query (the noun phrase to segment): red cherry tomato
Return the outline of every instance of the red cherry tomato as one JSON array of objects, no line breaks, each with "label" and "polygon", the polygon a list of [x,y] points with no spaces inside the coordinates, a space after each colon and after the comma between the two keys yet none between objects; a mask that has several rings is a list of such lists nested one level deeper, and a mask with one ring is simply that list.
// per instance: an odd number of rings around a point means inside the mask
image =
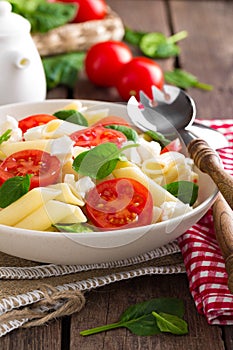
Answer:
[{"label": "red cherry tomato", "polygon": [[162,89],[164,82],[164,78],[162,70],[158,64],[154,61],[145,57],[135,57],[129,62],[124,65],[119,73],[119,76],[116,85],[119,94],[126,102],[133,94],[139,101],[139,91],[142,90],[146,94],[152,99],[152,93],[151,88],[153,84],[160,89]]},{"label": "red cherry tomato", "polygon": [[146,187],[137,181],[129,178],[117,178],[101,182],[88,192],[86,200],[86,208],[89,219],[98,227],[112,229],[127,228],[151,224],[152,220],[153,204],[152,196]]},{"label": "red cherry tomato", "polygon": [[30,189],[37,187],[47,186],[56,182],[58,179],[60,171],[60,161],[56,156],[52,156],[48,153],[40,150],[31,149],[29,150],[25,150],[14,153],[8,157],[1,163],[0,168],[0,185],[8,179],[15,176],[24,176],[27,174],[31,174],[33,175],[30,180]]},{"label": "red cherry tomato", "polygon": [[177,138],[172,141],[166,146],[162,149],[160,153],[162,154],[170,151],[180,152],[182,148],[179,138]]},{"label": "red cherry tomato", "polygon": [[78,6],[77,14],[73,20],[72,22],[78,23],[93,20],[99,20],[103,19],[106,15],[107,11],[107,5],[105,1],[103,0],[56,0],[56,2],[70,3],[74,3]]},{"label": "red cherry tomato", "polygon": [[130,125],[124,118],[117,116],[108,116],[106,117],[105,117],[100,120],[92,125],[92,126],[103,125],[101,126],[114,125],[119,125],[130,126]]},{"label": "red cherry tomato", "polygon": [[116,130],[104,128],[104,127],[100,125],[100,126],[91,127],[86,129],[77,131],[71,134],[70,137],[75,143],[75,146],[88,147],[92,147],[106,142],[110,142],[114,143],[119,147],[121,146],[123,142],[127,141],[127,140],[126,136],[122,133]]},{"label": "red cherry tomato", "polygon": [[54,119],[58,119],[54,116],[49,114],[38,114],[36,115],[32,115],[25,118],[19,121],[19,127],[22,131],[24,133],[29,129],[36,126],[43,125]]},{"label": "red cherry tomato", "polygon": [[114,86],[118,77],[120,71],[124,64],[128,63],[132,58],[132,54],[128,46],[122,42],[116,41],[104,41],[106,42],[101,42],[94,45],[88,50],[85,61],[85,67],[86,73],[90,81],[95,84],[99,86],[106,86],[104,87]]}]

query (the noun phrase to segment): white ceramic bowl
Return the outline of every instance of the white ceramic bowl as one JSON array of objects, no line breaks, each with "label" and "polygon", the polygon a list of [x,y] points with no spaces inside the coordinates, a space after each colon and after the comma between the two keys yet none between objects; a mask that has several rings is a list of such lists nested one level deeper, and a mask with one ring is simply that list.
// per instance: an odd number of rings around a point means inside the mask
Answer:
[{"label": "white ceramic bowl", "polygon": [[[176,218],[163,222],[142,227],[106,232],[73,234],[54,232],[45,232],[21,229],[0,225],[0,250],[8,254],[40,262],[62,264],[89,264],[110,261],[132,257],[162,246],[176,239],[201,218],[207,211],[213,203],[217,193],[216,187],[209,177],[195,169],[199,174],[199,191],[198,206],[190,212]],[[18,119],[32,114],[43,113],[52,113],[60,109],[66,105],[75,101],[71,100],[46,100],[48,101],[33,103],[22,103],[0,106],[0,118],[8,114],[18,118]],[[83,104],[90,106],[95,105],[99,108],[109,108],[110,114],[122,116],[128,119],[125,105],[121,104],[82,100]]]}]

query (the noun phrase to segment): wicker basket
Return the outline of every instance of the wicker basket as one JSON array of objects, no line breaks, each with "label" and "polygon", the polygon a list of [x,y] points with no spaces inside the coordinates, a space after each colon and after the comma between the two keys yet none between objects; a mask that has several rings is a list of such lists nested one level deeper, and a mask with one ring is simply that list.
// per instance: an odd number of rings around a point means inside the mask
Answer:
[{"label": "wicker basket", "polygon": [[102,20],[95,20],[74,24],[75,23],[65,25],[51,30],[45,34],[34,34],[32,37],[41,56],[47,56],[76,51],[84,51],[97,42],[109,40],[122,40],[124,33],[124,26],[119,16],[109,8],[106,17]]}]

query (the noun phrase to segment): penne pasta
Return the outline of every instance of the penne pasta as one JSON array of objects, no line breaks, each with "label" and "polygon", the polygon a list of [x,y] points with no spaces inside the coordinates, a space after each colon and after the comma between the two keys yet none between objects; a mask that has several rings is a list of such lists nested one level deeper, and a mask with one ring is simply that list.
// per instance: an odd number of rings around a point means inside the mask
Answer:
[{"label": "penne pasta", "polygon": [[173,182],[178,181],[179,177],[179,174],[183,173],[183,169],[179,169],[179,167],[175,165],[176,166],[170,167],[169,167],[168,171],[164,173],[163,180],[161,183],[161,185],[164,185]]},{"label": "penne pasta", "polygon": [[162,175],[164,175],[165,172],[167,172],[170,165],[171,164],[165,163],[167,162],[162,161],[158,158],[159,159],[151,158],[153,159],[149,159],[143,162],[142,167],[141,167],[143,172],[147,175],[151,177]]},{"label": "penne pasta", "polygon": [[123,178],[123,177],[127,178],[131,178],[136,180],[143,184],[144,186],[148,188],[149,184],[149,178],[137,167],[121,167],[123,168],[118,168],[114,169],[112,173],[114,177],[119,178]]},{"label": "penne pasta", "polygon": [[83,223],[87,221],[86,216],[85,219],[83,213],[79,207],[76,207],[75,212],[65,217],[58,222],[61,224],[68,224]]},{"label": "penne pasta", "polygon": [[16,224],[15,223],[14,227],[21,228],[25,229],[38,230],[42,231],[48,229],[52,225],[58,223],[62,223],[64,218],[72,216],[73,219],[76,218],[76,223],[81,222],[86,222],[87,220],[85,216],[79,207],[64,203],[55,200],[51,200],[45,203],[45,204]]},{"label": "penne pasta", "polygon": [[75,181],[78,181],[79,177],[78,173],[74,170],[72,166],[73,165],[73,161],[74,160],[70,159],[65,162],[64,163],[62,167],[62,181],[64,181],[65,176],[68,174],[73,175],[75,179]]},{"label": "penne pasta", "polygon": [[178,202],[182,203],[182,202],[165,189],[159,185],[151,179],[149,179],[149,189],[152,195],[154,201],[154,205],[159,206],[163,203],[166,202]]},{"label": "penne pasta", "polygon": [[51,188],[59,191],[61,193],[56,196],[56,200],[61,201],[65,203],[81,206],[85,206],[83,205],[85,204],[80,195],[76,192],[72,191],[72,189],[70,185],[66,183],[60,183],[56,184],[48,186],[48,188]]},{"label": "penne pasta", "polygon": [[[43,207],[45,203],[57,197],[61,192],[60,190],[44,187],[39,188],[35,188],[30,191],[20,198],[5,208],[0,211],[0,224],[13,226],[17,224],[17,223],[25,218],[40,207]],[[38,217],[38,221],[40,221],[40,217]]]},{"label": "penne pasta", "polygon": [[51,145],[52,140],[47,140],[40,139],[36,140],[33,140],[21,142],[9,143],[3,143],[1,146],[1,150],[5,155],[7,157],[12,154],[16,152],[31,149],[36,149],[48,152],[50,151]]},{"label": "penne pasta", "polygon": [[[104,227],[121,224],[125,220],[138,226],[166,220],[190,209],[189,205],[182,202],[165,189],[162,185],[182,180],[197,182],[198,176],[193,170],[193,161],[177,151],[162,153],[160,143],[152,140],[148,141],[141,135],[137,135],[124,128],[115,131],[102,128],[95,132],[95,128],[89,128],[84,132],[79,133],[81,137],[75,141],[70,136],[73,132],[87,128],[63,120],[50,118],[46,124],[41,120],[36,119],[34,128],[27,128],[25,133],[11,142],[3,142],[0,146],[0,160],[10,157],[4,162],[3,171],[10,171],[5,164],[16,161],[12,158],[17,158],[17,164],[16,171],[10,173],[9,176],[23,176],[27,172],[40,177],[40,182],[35,183],[37,187],[40,183],[48,187],[36,188],[31,190],[25,195],[0,211],[0,224],[33,230],[52,230],[55,223],[83,223],[89,220],[98,227]],[[108,115],[108,109],[96,109],[83,106],[79,104],[71,104],[63,108],[79,110],[86,117],[90,126]],[[131,192],[123,186],[122,194],[126,199],[126,203],[129,199],[133,202],[121,212],[114,208],[116,195],[116,205],[122,205],[123,200],[118,193],[118,187],[122,177],[138,181],[130,181],[135,194],[131,197]],[[91,204],[92,200],[98,202],[96,198],[95,187],[100,191],[100,199],[108,201],[110,210],[102,220],[96,213],[99,209]],[[74,159],[84,152],[92,151],[99,144],[104,144],[92,152],[91,162],[85,166],[82,155],[74,164]],[[38,159],[34,156],[42,153],[35,150],[47,152],[53,155],[44,161],[43,155]],[[146,203],[148,207],[145,219],[141,211],[141,203]],[[114,151],[113,147],[103,145],[108,142],[116,144],[120,150]],[[29,152],[23,152],[15,157],[11,154],[25,150]],[[7,194],[8,187],[7,183],[2,193]],[[18,130],[18,122],[13,120],[11,125],[15,124]],[[58,174],[57,178],[53,178],[53,174]],[[99,169],[97,177],[96,169]],[[77,145],[86,145],[82,147]]]},{"label": "penne pasta", "polygon": [[92,125],[97,122],[101,120],[103,118],[107,116],[108,116],[109,110],[107,109],[91,110],[86,109],[88,110],[81,112],[87,120],[88,121],[88,125]]},{"label": "penne pasta", "polygon": [[138,167],[133,163],[129,161],[125,160],[123,161],[118,161],[116,165],[115,169],[118,169],[128,167]]}]

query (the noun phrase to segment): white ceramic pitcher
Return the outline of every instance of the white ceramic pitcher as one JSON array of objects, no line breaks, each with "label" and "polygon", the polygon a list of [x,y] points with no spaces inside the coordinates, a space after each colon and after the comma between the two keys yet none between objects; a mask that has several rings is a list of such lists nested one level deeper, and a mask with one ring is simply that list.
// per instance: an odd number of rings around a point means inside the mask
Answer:
[{"label": "white ceramic pitcher", "polygon": [[30,34],[31,25],[25,18],[17,14],[11,12],[12,8],[10,3],[6,1],[0,1],[0,105],[19,102],[41,101],[45,99],[46,93],[46,80],[42,62],[36,47]]}]

